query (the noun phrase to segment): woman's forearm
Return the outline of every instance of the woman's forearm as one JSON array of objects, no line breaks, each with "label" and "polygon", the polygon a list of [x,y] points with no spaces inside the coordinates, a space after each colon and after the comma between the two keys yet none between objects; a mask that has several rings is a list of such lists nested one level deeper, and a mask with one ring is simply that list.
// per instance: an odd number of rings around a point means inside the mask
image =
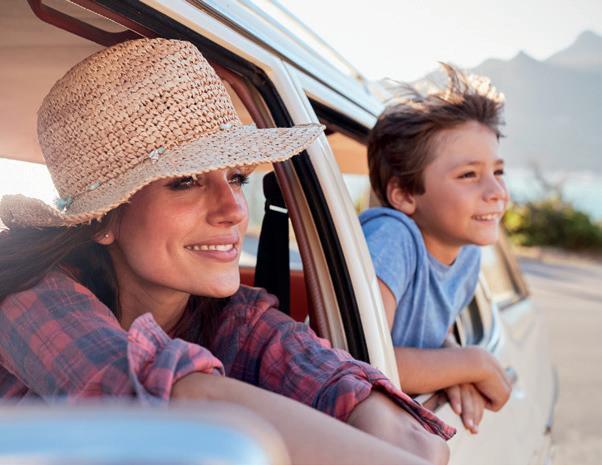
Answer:
[{"label": "woman's forearm", "polygon": [[293,464],[361,464],[368,463],[425,465],[429,463],[407,451],[372,436],[295,401],[230,378],[195,373],[187,376],[175,383],[172,392],[172,399],[199,399],[229,402],[243,406],[255,412],[275,427],[282,436],[290,454]]}]

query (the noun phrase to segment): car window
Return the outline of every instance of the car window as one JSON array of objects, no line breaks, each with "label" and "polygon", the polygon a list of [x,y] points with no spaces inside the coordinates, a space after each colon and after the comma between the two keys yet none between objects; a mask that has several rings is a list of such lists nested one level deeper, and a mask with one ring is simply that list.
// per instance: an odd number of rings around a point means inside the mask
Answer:
[{"label": "car window", "polygon": [[495,327],[494,322],[494,304],[485,289],[485,285],[482,276],[475,291],[475,295],[467,307],[461,311],[456,320],[453,330],[457,341],[461,346],[472,345],[477,345],[488,346],[491,341]]},{"label": "car window", "polygon": [[357,214],[369,207],[371,191],[368,170],[366,146],[351,137],[340,132],[327,131],[327,138],[343,177],[347,189]]},{"label": "car window", "polygon": [[522,293],[519,284],[513,275],[513,272],[507,259],[500,243],[482,248],[482,263],[481,268],[484,275],[487,287],[493,301],[502,310],[520,299]]},{"label": "car window", "polygon": [[[49,173],[45,165],[37,163],[23,161],[0,157],[0,197],[7,194],[21,194],[30,197],[38,198],[51,205],[58,196],[54,187]],[[4,227],[0,220],[0,228]]]},{"label": "car window", "polygon": [[358,214],[370,206],[370,183],[368,175],[368,169],[366,147],[363,143],[359,142],[348,135],[342,133],[327,130],[327,139],[332,150],[355,209]]},{"label": "car window", "polygon": [[[327,138],[343,176],[348,192],[351,198],[357,214],[370,207],[379,204],[370,187],[367,159],[367,149],[365,144],[348,134],[343,133],[340,129],[340,124],[334,125],[326,118],[321,121],[327,126]],[[487,283],[494,278],[491,273],[495,271],[500,272],[493,264],[492,252],[491,248],[484,248],[483,273],[487,267],[487,274],[481,278],[474,297],[469,305],[459,314],[454,329],[458,342],[464,345],[487,344],[494,330],[493,307],[499,301],[494,301],[489,297]],[[496,282],[496,294],[501,297],[501,290],[508,287],[508,282]]]},{"label": "car window", "polygon": [[[249,223],[243,246],[243,254],[241,255],[240,266],[246,268],[255,268],[257,260],[257,253],[262,224],[265,214],[265,197],[263,191],[263,178],[269,173],[273,172],[273,167],[262,165],[253,172],[249,177],[249,181],[243,188],[247,200],[249,212]],[[289,219],[289,257],[290,269],[293,271],[302,271],[303,267],[296,238]]]}]

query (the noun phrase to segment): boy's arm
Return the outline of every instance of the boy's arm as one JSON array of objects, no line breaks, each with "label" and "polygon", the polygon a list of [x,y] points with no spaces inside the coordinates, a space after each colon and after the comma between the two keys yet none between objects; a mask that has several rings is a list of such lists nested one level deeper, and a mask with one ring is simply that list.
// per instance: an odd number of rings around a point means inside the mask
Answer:
[{"label": "boy's arm", "polygon": [[[395,352],[398,369],[400,376],[400,383],[403,390],[411,394],[418,394],[432,392],[455,385],[466,383],[477,383],[489,377],[498,377],[502,386],[504,381],[497,373],[495,367],[490,366],[492,362],[487,359],[487,353],[478,347],[427,349],[422,349],[406,347],[396,347]],[[494,392],[490,394],[496,399],[504,395],[500,393]]]},{"label": "boy's arm", "polygon": [[[459,384],[472,383],[487,400],[487,408],[498,411],[506,402],[510,394],[511,386],[497,360],[486,351],[478,347],[461,347],[457,346],[434,349],[421,349],[406,347],[395,347],[395,353],[400,379],[400,385],[405,392],[412,394],[418,394],[432,392]],[[394,295],[384,282],[378,281],[388,322],[391,328],[397,305]]]},{"label": "boy's arm", "polygon": [[[395,351],[401,386],[404,391],[410,394],[417,394],[431,392],[464,382],[469,375],[466,362],[469,355],[462,354],[460,348],[450,349],[420,349],[405,347],[395,347]],[[389,327],[392,328],[397,305],[395,297],[387,285],[378,278],[379,285]]]}]

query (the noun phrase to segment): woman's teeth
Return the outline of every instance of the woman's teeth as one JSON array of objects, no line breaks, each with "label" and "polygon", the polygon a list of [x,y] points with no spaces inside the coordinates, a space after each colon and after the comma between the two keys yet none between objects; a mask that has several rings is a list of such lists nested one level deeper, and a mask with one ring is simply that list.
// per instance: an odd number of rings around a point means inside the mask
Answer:
[{"label": "woman's teeth", "polygon": [[236,246],[233,244],[209,245],[198,245],[196,244],[194,245],[185,246],[186,249],[194,251],[219,251],[226,252],[231,250]]},{"label": "woman's teeth", "polygon": [[491,213],[493,214],[478,215],[474,215],[473,218],[480,221],[490,221],[497,220],[499,217],[499,215],[495,213]]}]

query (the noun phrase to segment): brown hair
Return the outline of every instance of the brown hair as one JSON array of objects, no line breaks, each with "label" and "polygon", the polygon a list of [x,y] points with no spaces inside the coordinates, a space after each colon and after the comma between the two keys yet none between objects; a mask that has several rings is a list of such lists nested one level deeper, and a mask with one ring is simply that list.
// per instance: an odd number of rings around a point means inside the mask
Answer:
[{"label": "brown hair", "polygon": [[[102,220],[71,227],[35,228],[23,228],[0,230],[0,304],[8,295],[29,289],[37,284],[46,274],[55,269],[62,270],[86,287],[119,318],[120,314],[117,283],[112,260],[105,246],[96,243],[92,238],[102,231],[116,216],[117,210],[112,210]],[[217,326],[217,317],[228,299],[218,299],[192,296],[180,320],[172,330],[172,336],[209,346],[212,340]]]},{"label": "brown hair", "polygon": [[401,96],[380,115],[369,136],[368,145],[368,160],[370,179],[373,190],[383,205],[391,207],[387,197],[387,186],[391,179],[395,179],[401,188],[411,194],[423,194],[425,190],[423,176],[423,172],[432,159],[433,150],[439,132],[466,122],[475,121],[485,125],[495,133],[497,137],[502,137],[499,128],[502,123],[503,95],[496,90],[487,79],[477,76],[468,76],[448,64],[441,63],[447,75],[447,88],[439,88],[424,94],[415,87],[408,85],[400,85],[397,92]]}]

